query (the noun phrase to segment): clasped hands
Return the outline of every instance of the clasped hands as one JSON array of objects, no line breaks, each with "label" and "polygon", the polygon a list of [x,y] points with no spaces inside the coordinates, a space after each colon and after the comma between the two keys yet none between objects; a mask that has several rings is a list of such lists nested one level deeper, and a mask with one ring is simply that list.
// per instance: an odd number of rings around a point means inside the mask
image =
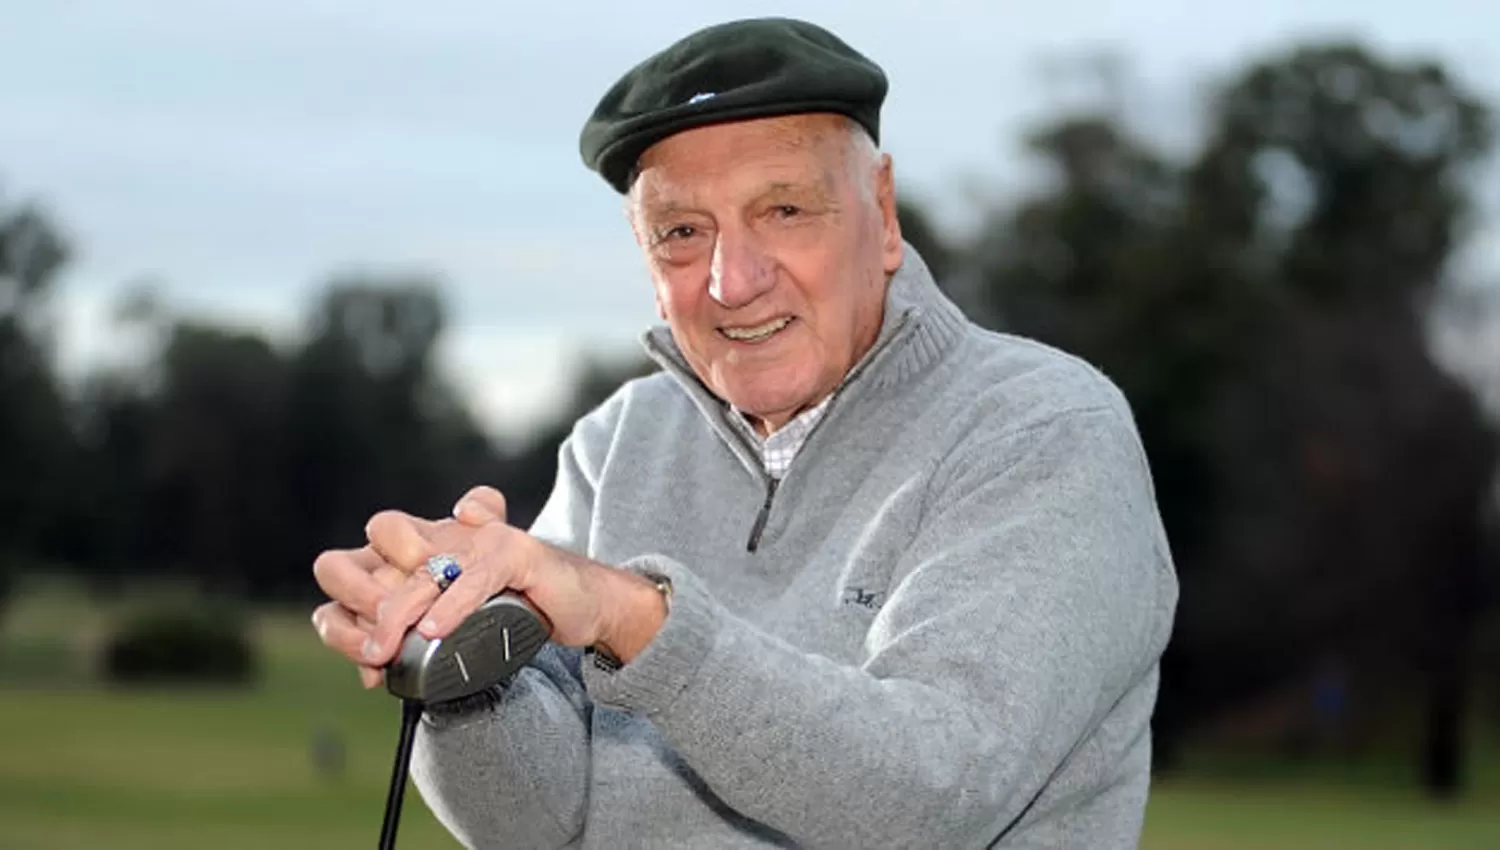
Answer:
[{"label": "clasped hands", "polygon": [[[551,642],[570,647],[601,646],[628,664],[652,639],[665,619],[665,606],[653,583],[635,574],[559,549],[507,523],[505,497],[492,487],[476,487],[459,499],[451,519],[429,520],[391,509],[375,514],[366,525],[366,546],[324,551],[314,561],[313,576],[330,601],[316,608],[311,619],[322,643],[356,663],[365,688],[377,687],[383,680],[383,668],[394,656],[405,633],[415,625],[426,638],[445,637],[486,600],[507,589],[520,593],[552,623]],[[439,553],[455,556],[463,573],[443,592],[423,565]]]}]

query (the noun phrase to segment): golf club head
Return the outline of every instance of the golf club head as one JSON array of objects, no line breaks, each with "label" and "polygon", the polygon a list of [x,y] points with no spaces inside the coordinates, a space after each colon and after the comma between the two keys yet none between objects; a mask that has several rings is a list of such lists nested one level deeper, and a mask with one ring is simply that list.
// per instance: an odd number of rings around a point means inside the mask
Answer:
[{"label": "golf club head", "polygon": [[396,697],[424,703],[441,702],[465,697],[507,680],[529,661],[549,638],[550,628],[544,617],[516,593],[506,592],[493,597],[465,619],[448,637],[429,640],[414,629],[408,632],[395,659],[386,667],[386,689]]}]

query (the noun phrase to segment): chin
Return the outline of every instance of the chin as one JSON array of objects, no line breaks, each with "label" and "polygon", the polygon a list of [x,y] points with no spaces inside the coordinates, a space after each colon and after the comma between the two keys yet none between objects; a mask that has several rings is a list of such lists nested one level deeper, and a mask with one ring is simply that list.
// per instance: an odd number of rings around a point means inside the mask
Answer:
[{"label": "chin", "polygon": [[733,385],[724,395],[739,410],[757,417],[764,417],[793,411],[810,402],[811,389],[802,386],[802,382],[778,382],[761,379]]}]

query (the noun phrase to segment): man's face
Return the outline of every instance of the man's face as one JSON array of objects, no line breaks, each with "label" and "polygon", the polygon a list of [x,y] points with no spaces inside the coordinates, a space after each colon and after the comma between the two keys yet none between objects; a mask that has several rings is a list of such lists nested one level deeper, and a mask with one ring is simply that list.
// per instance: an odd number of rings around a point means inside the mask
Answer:
[{"label": "man's face", "polygon": [[659,142],[643,155],[629,200],[632,224],[652,272],[658,307],[693,370],[711,390],[773,430],[826,397],[872,344],[880,328],[887,278],[900,265],[902,249],[889,159],[857,144],[842,118],[809,114],[716,125],[686,131]]}]

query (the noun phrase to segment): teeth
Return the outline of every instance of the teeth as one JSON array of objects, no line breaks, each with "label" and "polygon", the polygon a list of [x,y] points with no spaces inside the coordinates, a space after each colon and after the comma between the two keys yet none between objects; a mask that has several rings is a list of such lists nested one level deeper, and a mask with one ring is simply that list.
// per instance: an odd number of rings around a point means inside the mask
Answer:
[{"label": "teeth", "polygon": [[721,329],[726,336],[732,339],[742,341],[752,341],[765,338],[785,327],[792,320],[788,317],[783,317],[758,326],[738,328],[726,327]]}]

